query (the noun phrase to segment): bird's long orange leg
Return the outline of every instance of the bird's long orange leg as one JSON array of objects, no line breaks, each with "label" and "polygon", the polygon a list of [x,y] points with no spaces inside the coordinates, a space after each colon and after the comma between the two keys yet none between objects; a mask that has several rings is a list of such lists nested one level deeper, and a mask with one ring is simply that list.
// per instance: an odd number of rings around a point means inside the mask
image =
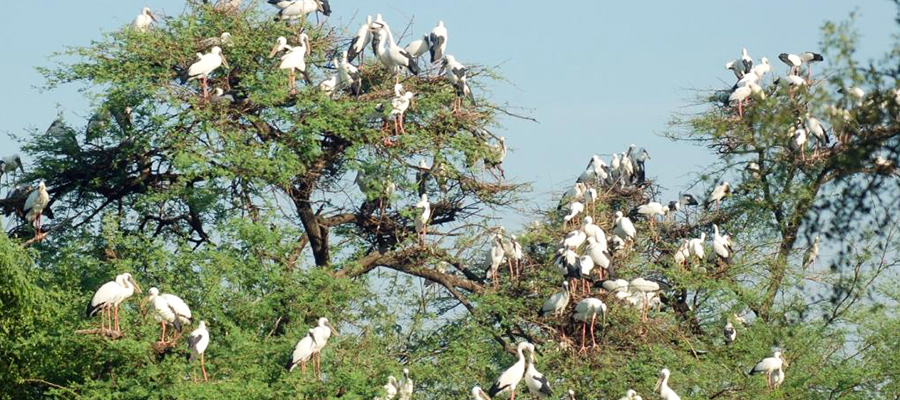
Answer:
[{"label": "bird's long orange leg", "polygon": [[118,305],[114,305],[114,313],[115,329],[117,332],[121,332],[119,324],[118,312],[119,308]]},{"label": "bird's long orange leg", "polygon": [[592,315],[591,324],[591,329],[592,343],[593,347],[596,347],[595,337],[594,330],[596,315]]},{"label": "bird's long orange leg", "polygon": [[161,331],[161,337],[160,342],[166,343],[165,342],[165,337],[166,325],[164,321],[160,321],[162,333]]},{"label": "bird's long orange leg", "polygon": [[582,338],[582,345],[580,350],[578,351],[580,352],[584,352],[586,349],[585,343],[586,333],[586,325],[587,325],[586,321],[583,321]]},{"label": "bird's long orange leg", "polygon": [[204,353],[201,353],[200,356],[200,362],[202,374],[203,374],[204,382],[207,382],[208,380],[207,374],[205,368],[205,366]]}]

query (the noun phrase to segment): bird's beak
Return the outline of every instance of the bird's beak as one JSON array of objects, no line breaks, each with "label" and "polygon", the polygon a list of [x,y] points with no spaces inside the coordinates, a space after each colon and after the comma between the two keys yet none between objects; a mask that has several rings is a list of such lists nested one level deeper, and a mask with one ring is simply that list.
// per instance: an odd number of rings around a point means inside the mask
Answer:
[{"label": "bird's beak", "polygon": [[158,20],[156,16],[151,12],[148,12],[148,14],[153,21],[158,22]]},{"label": "bird's beak", "polygon": [[329,323],[328,322],[328,326],[331,331],[334,335],[339,336],[339,334],[337,330]]},{"label": "bird's beak", "polygon": [[131,279],[130,279],[132,284],[136,287],[135,288],[136,293],[142,293],[142,291],[140,287],[136,282],[135,280]]},{"label": "bird's beak", "polygon": [[230,68],[229,64],[228,64],[227,60],[224,55],[221,55],[222,62],[223,64],[226,68]]},{"label": "bird's beak", "polygon": [[276,43],[273,47],[269,55],[269,59],[270,58],[274,57],[277,53],[279,49],[280,45],[280,43]]},{"label": "bird's beak", "polygon": [[657,382],[654,388],[653,392],[657,392],[660,388],[662,382],[662,378],[660,377]]},{"label": "bird's beak", "polygon": [[140,302],[139,307],[142,311],[143,310],[149,301],[149,297],[146,297]]}]

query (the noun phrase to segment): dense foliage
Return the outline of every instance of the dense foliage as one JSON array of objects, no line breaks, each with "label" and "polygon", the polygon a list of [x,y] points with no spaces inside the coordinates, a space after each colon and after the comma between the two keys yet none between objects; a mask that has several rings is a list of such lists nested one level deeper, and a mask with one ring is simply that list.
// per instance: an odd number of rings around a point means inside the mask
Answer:
[{"label": "dense foliage", "polygon": [[[564,224],[555,204],[517,235],[526,252],[522,277],[513,281],[503,272],[497,287],[484,279],[491,236],[501,231],[490,215],[512,205],[527,187],[506,181],[500,168],[502,138],[491,133],[503,109],[482,96],[456,109],[456,91],[431,65],[418,77],[401,75],[403,87],[418,94],[406,116],[405,134],[393,135],[388,119],[396,81],[368,54],[362,69],[362,95],[328,94],[302,83],[296,95],[287,90],[287,75],[268,54],[277,37],[297,38],[301,25],[271,20],[272,10],[250,6],[238,12],[221,12],[206,4],[194,4],[145,33],[128,27],[64,54],[74,62],[43,70],[50,86],[80,84],[95,106],[95,116],[83,125],[61,120],[45,133],[36,133],[22,147],[34,161],[18,181],[46,180],[52,200],[46,239],[34,242],[31,225],[23,221],[0,238],[0,398],[244,398],[369,399],[380,395],[387,377],[408,368],[416,386],[415,399],[468,398],[472,385],[487,387],[512,361],[515,344],[524,339],[538,345],[538,365],[559,397],[572,388],[579,398],[619,398],[630,387],[649,399],[660,368],[672,369],[670,384],[683,398],[900,398],[900,355],[897,278],[897,163],[900,156],[900,99],[895,91],[900,52],[892,48],[881,62],[863,66],[855,59],[852,23],[824,24],[823,50],[827,61],[808,86],[791,88],[763,79],[765,98],[753,97],[741,116],[726,100],[730,90],[711,92],[701,114],[674,121],[670,136],[708,146],[720,159],[696,183],[698,198],[724,179],[734,187],[719,209],[694,210],[654,224],[636,219],[638,240],[612,255],[617,276],[654,277],[668,284],[663,307],[643,322],[637,309],[593,290],[610,307],[609,322],[596,328],[598,347],[578,353],[581,326],[568,318],[581,295],[576,295],[562,318],[538,315],[544,300],[559,290],[561,276],[553,266],[559,239],[578,224]],[[196,366],[186,361],[187,347],[154,348],[160,329],[137,294],[122,306],[122,339],[84,333],[100,321],[84,318],[84,307],[98,287],[122,272],[131,272],[142,286],[180,295],[208,325],[212,340],[206,356],[210,382],[196,383]],[[651,180],[635,186],[596,185],[600,198],[584,210],[612,237],[613,214],[650,201],[661,190]],[[232,93],[230,101],[202,98],[197,82],[180,84],[175,76],[209,48],[202,41],[228,31],[233,42],[221,45],[230,65],[212,73],[209,84]],[[284,369],[294,345],[324,315],[341,331],[322,352],[322,378]],[[319,83],[337,67],[332,62],[349,43],[343,31],[311,20],[301,27],[311,40],[311,80]],[[671,257],[684,240],[711,233],[714,223],[733,237],[735,254],[729,264],[708,258],[680,266]],[[833,143],[813,151],[791,149],[792,131],[810,112],[826,124]],[[746,371],[777,347],[789,360],[784,384],[774,391]],[[424,245],[417,238],[414,205],[426,192],[433,212]],[[469,65],[470,84],[483,91],[496,76],[494,71]],[[806,268],[803,256],[815,235],[823,238],[821,261]],[[735,344],[725,345],[721,331],[728,320],[739,330]],[[21,208],[26,198],[11,196],[0,202],[4,212]],[[852,86],[868,92],[860,101],[848,94]],[[745,170],[754,161],[762,171]]]}]

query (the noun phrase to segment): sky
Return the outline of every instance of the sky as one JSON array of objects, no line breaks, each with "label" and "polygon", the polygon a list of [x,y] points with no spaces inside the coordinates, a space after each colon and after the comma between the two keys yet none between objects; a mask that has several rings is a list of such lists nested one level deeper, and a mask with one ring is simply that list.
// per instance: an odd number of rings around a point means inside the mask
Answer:
[{"label": "sky", "polygon": [[[649,150],[648,175],[665,188],[664,195],[674,198],[712,158],[706,150],[660,137],[674,115],[691,111],[696,90],[721,89],[731,83],[734,76],[722,66],[739,55],[744,46],[755,59],[766,55],[774,64],[773,73],[785,72],[776,55],[782,52],[800,52],[819,49],[821,24],[846,19],[851,11],[859,12],[857,27],[863,36],[857,53],[862,60],[880,57],[896,31],[894,6],[887,0],[758,0],[751,3],[714,0],[670,1],[620,1],[572,0],[556,3],[524,1],[492,1],[332,0],[331,22],[356,29],[367,14],[381,13],[394,28],[414,20],[411,37],[418,38],[442,19],[449,30],[448,52],[464,63],[496,66],[509,82],[493,82],[488,87],[492,100],[522,109],[516,111],[538,119],[538,123],[506,118],[498,133],[506,137],[511,150],[504,164],[508,179],[533,183],[527,206],[548,207],[550,196],[571,185],[595,152],[607,160],[612,152],[622,152],[632,143]],[[46,129],[61,109],[70,124],[81,125],[90,114],[85,101],[74,86],[42,92],[43,79],[33,67],[54,65],[50,55],[69,46],[85,46],[105,33],[130,23],[144,5],[163,15],[176,15],[184,9],[184,0],[155,0],[149,1],[93,0],[80,2],[0,2],[0,14],[6,17],[0,28],[0,85],[6,94],[0,97],[0,156],[18,151],[18,143],[7,134],[23,135],[28,128]]]}]

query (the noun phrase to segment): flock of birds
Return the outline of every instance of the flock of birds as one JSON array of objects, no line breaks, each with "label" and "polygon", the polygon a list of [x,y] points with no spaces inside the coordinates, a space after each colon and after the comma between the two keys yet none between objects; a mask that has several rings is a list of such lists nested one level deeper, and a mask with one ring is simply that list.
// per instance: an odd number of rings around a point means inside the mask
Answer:
[{"label": "flock of birds", "polygon": [[[631,145],[626,151],[614,154],[608,164],[595,154],[572,187],[562,195],[559,208],[567,211],[563,218],[564,227],[581,219],[580,225],[560,240],[555,262],[562,279],[562,291],[554,294],[542,304],[541,315],[562,317],[571,301],[580,292],[583,298],[575,305],[571,318],[582,323],[581,352],[587,351],[586,338],[589,329],[593,347],[596,318],[601,317],[605,326],[608,306],[591,292],[595,286],[618,300],[641,309],[641,317],[646,320],[648,310],[661,307],[660,293],[667,289],[666,283],[652,278],[636,277],[630,280],[618,278],[611,262],[616,252],[626,251],[639,235],[631,218],[648,218],[651,230],[657,217],[668,219],[684,207],[700,206],[694,195],[684,194],[666,204],[652,201],[635,207],[628,215],[616,210],[610,237],[584,210],[599,199],[598,192],[606,187],[640,187],[645,181],[649,152]],[[466,67],[446,52],[448,33],[442,20],[427,34],[401,48],[394,38],[389,26],[380,15],[367,17],[340,58],[333,61],[338,71],[318,86],[323,92],[336,93],[346,89],[357,96],[360,90],[359,67],[350,64],[359,57],[361,65],[366,48],[371,45],[379,63],[396,74],[405,68],[414,75],[419,74],[418,58],[428,52],[431,63],[442,62],[442,73],[457,90],[459,107],[464,97],[473,98],[466,80]],[[517,361],[500,375],[486,393],[478,385],[472,388],[473,399],[484,400],[507,391],[514,400],[517,386],[523,379],[530,393],[543,400],[553,395],[547,378],[537,371],[535,345],[522,341],[517,347]],[[141,290],[131,273],[123,273],[97,290],[87,307],[87,317],[101,315],[100,330],[120,333],[119,305]],[[160,292],[155,286],[141,305],[149,303],[155,319],[160,323],[160,343],[168,345],[177,342],[184,327],[192,323],[193,317],[189,306],[179,296]],[[766,97],[760,82],[772,67],[764,56],[757,65],[744,48],[741,58],[725,64],[738,78],[729,95],[728,102],[737,103],[739,117],[752,96]],[[501,265],[507,263],[511,280],[520,275],[524,252],[515,235],[507,235],[501,227],[492,237],[488,258],[487,278],[497,284]],[[321,372],[319,357],[335,329],[325,317],[320,319],[296,345],[287,366],[290,371],[299,365],[304,372],[308,361],[312,361],[317,374]],[[306,61],[311,49],[308,35],[300,33],[298,43],[291,45],[284,36],[277,39],[269,57],[281,54],[279,68],[289,70],[289,83],[292,93],[296,91],[295,70],[310,84]],[[231,35],[226,32],[205,42],[212,48],[180,74],[183,81],[200,79],[204,98],[208,97],[207,78],[214,71],[227,63],[220,46],[229,43]],[[789,66],[788,75],[775,81],[776,85],[799,86],[809,84],[812,63],[824,60],[820,54],[808,52],[799,54],[780,54],[779,59]],[[41,235],[41,214],[50,202],[44,181],[35,186],[18,187],[7,196],[29,194],[21,213],[34,227],[38,240]],[[268,0],[278,11],[278,20],[296,20],[316,12],[331,15],[331,7],[327,0]],[[830,141],[822,123],[807,114],[805,121],[792,129],[793,142],[802,150],[809,134],[821,146]],[[767,387],[778,387],[784,380],[783,367],[788,366],[781,352],[775,351],[773,355],[760,361],[749,373],[766,373]],[[705,261],[707,236],[704,231],[698,238],[685,239],[673,256],[676,264],[685,265],[692,260]],[[208,380],[203,356],[211,341],[205,320],[187,338],[191,361],[199,357],[204,381]],[[402,381],[390,376],[384,388],[385,399],[410,399],[414,388],[408,369],[404,369]],[[403,132],[403,115],[414,95],[397,82],[391,115],[395,120],[395,130]],[[733,252],[733,240],[713,225],[712,250],[720,262],[728,262]],[[415,222],[423,245],[432,211],[427,194],[422,193],[416,208],[420,210]],[[680,397],[667,385],[671,372],[664,367],[659,373],[655,390],[663,400],[676,400]],[[732,191],[728,182],[720,182],[710,193],[704,205],[717,207]],[[20,155],[0,158],[0,177],[24,170]],[[134,21],[133,27],[145,33],[158,20],[149,8],[144,8]],[[726,343],[735,342],[737,331],[729,320],[723,329]],[[215,7],[221,10],[236,10],[242,1],[219,1]],[[817,238],[806,256],[805,265],[813,264],[818,253]],[[622,400],[641,400],[637,392],[629,389]],[[853,87],[849,92],[861,99],[865,92]],[[807,78],[800,77],[799,68],[807,64]],[[747,168],[752,173],[759,173],[760,167],[752,163]],[[178,333],[167,339],[166,330],[171,326]],[[216,88],[216,96],[223,96],[223,90]]]}]

